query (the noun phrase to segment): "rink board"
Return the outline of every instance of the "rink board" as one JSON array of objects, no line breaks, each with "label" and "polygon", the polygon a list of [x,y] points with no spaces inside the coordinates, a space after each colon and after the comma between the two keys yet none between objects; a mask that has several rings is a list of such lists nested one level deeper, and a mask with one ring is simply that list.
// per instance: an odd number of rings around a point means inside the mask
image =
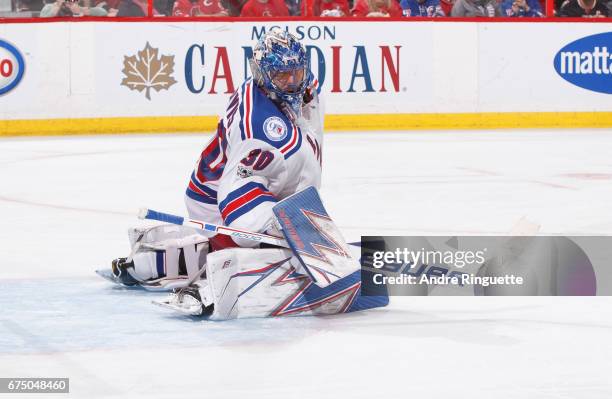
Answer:
[{"label": "rink board", "polygon": [[[313,70],[326,96],[327,130],[420,129],[542,127],[612,127],[612,94],[599,91],[611,81],[612,71],[606,69],[588,76],[588,82],[581,85],[561,76],[554,59],[562,49],[577,41],[586,41],[587,46],[612,49],[612,41],[605,35],[599,40],[587,38],[612,31],[612,23],[574,23],[552,22],[537,23],[411,22],[369,22],[366,35],[361,22],[278,22],[296,35],[308,46]],[[0,91],[21,73],[19,81],[0,97],[0,135],[194,131],[214,130],[217,117],[225,107],[230,93],[249,75],[247,60],[254,41],[273,24],[248,22],[139,22],[119,23],[83,22],[43,24],[6,24],[0,27],[0,41],[10,43],[24,58],[24,69],[0,50],[0,63],[6,59],[0,78]]]}]

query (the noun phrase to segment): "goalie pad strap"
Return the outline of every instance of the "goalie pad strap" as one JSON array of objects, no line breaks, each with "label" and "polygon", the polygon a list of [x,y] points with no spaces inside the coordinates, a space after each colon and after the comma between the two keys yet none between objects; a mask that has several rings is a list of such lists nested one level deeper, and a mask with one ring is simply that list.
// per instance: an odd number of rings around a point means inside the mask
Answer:
[{"label": "goalie pad strap", "polygon": [[167,247],[165,250],[165,273],[167,278],[175,278],[179,276],[179,248],[175,247]]},{"label": "goalie pad strap", "polygon": [[169,279],[175,279],[185,276],[194,277],[204,265],[208,251],[208,241],[206,237],[195,233],[192,229],[179,226],[163,225],[143,230],[130,230],[130,240],[133,248],[136,252],[133,257],[134,267],[133,278],[143,281],[165,277]]},{"label": "goalie pad strap", "polygon": [[[200,268],[199,265],[199,257],[198,244],[190,245],[183,248],[184,260],[188,277],[191,278],[197,274]],[[200,244],[200,252],[202,247]]]}]

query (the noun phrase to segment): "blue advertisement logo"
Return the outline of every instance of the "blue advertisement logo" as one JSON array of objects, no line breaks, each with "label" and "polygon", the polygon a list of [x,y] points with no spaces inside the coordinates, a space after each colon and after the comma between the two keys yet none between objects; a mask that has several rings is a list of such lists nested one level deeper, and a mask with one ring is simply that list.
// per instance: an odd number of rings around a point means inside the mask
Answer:
[{"label": "blue advertisement logo", "polygon": [[556,71],[562,78],[576,86],[589,90],[601,93],[612,94],[612,32],[592,35],[582,38],[570,43],[561,49],[556,55],[554,59],[554,67]]},{"label": "blue advertisement logo", "polygon": [[22,79],[25,69],[25,64],[23,56],[16,47],[9,43],[0,39],[0,95],[7,93],[16,87]]}]

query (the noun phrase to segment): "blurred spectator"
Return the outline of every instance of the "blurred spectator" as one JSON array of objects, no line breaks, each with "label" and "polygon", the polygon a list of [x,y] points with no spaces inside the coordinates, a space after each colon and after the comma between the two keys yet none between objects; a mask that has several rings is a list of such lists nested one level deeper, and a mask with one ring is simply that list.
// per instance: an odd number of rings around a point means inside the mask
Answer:
[{"label": "blurred spectator", "polygon": [[52,2],[45,4],[40,13],[41,18],[63,17],[94,16],[107,16],[107,11],[100,7],[81,7],[77,1],[56,0]]},{"label": "blurred spectator", "polygon": [[95,0],[94,3],[96,7],[104,8],[107,12],[109,17],[115,17],[118,11],[120,0]]},{"label": "blurred spectator", "polygon": [[453,6],[451,13],[451,17],[491,17],[500,16],[499,8],[496,0],[456,0]]},{"label": "blurred spectator", "polygon": [[15,10],[18,12],[37,11],[41,11],[43,7],[43,1],[41,0],[19,0],[15,6]]},{"label": "blurred spectator", "polygon": [[248,0],[243,7],[240,15],[246,17],[266,17],[289,16],[288,8],[283,0]]},{"label": "blurred spectator", "polygon": [[139,17],[148,15],[148,5],[146,0],[121,0],[118,6],[118,10],[116,14],[117,17]]},{"label": "blurred spectator", "polygon": [[446,15],[442,9],[439,0],[401,0],[400,5],[403,11],[403,15],[407,17],[442,17]]},{"label": "blurred spectator", "polygon": [[247,1],[248,0],[221,0],[221,3],[224,8],[228,10],[230,16],[240,16],[242,8]]},{"label": "blurred spectator", "polygon": [[173,11],[174,0],[153,0],[154,16],[171,16]]},{"label": "blurred spectator", "polygon": [[544,17],[539,0],[505,0],[501,6],[501,15],[509,17]]},{"label": "blurred spectator", "polygon": [[402,11],[397,1],[398,0],[355,0],[354,6],[350,13],[356,17],[389,17],[400,18],[402,15]]},{"label": "blurred spectator", "polygon": [[291,16],[298,16],[302,15],[302,1],[300,0],[284,0],[289,12],[290,17]]},{"label": "blurred spectator", "polygon": [[100,7],[105,9],[109,11],[112,9],[118,10],[119,4],[121,0],[95,0],[94,3],[96,7]]},{"label": "blurred spectator", "polygon": [[567,0],[562,4],[559,15],[562,17],[575,17],[598,18],[608,17],[609,13],[608,6],[599,0]]},{"label": "blurred spectator", "polygon": [[69,2],[68,3],[63,0],[57,0],[52,2],[46,2],[42,9],[40,13],[41,18],[73,16],[78,5],[77,3]]},{"label": "blurred spectator", "polygon": [[336,17],[350,16],[350,8],[347,0],[309,0],[309,6],[308,15],[311,16]]},{"label": "blurred spectator", "polygon": [[181,17],[200,16],[227,16],[229,13],[221,4],[220,0],[176,0],[174,3],[174,7],[172,13],[173,16]]},{"label": "blurred spectator", "polygon": [[445,16],[450,16],[451,14],[452,8],[454,4],[454,0],[440,0],[440,4]]}]

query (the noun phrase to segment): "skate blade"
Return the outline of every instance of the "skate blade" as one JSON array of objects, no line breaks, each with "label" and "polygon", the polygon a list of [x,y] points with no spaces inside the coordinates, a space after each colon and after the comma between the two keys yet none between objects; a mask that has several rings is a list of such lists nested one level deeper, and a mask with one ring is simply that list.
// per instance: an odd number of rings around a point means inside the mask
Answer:
[{"label": "skate blade", "polygon": [[116,285],[127,288],[139,288],[139,285],[135,284],[133,285],[129,285],[125,284],[115,277],[110,269],[101,269],[99,270],[95,270],[96,274],[104,279],[113,283]]},{"label": "skate blade", "polygon": [[112,275],[110,271],[108,270],[95,270],[95,273],[101,277],[108,281],[115,282],[116,284],[116,281],[114,280]]},{"label": "skate blade", "polygon": [[169,309],[184,315],[191,316],[201,316],[201,306],[186,307],[178,306],[172,303],[168,300],[153,300],[152,303],[163,308]]},{"label": "skate blade", "polygon": [[111,269],[101,269],[99,270],[95,270],[95,273],[106,280],[111,282],[119,286],[127,288],[136,288],[154,292],[168,292],[173,290],[173,289],[186,287],[189,281],[187,277],[182,277],[174,279],[162,278],[155,280],[129,285],[124,283],[113,275]]}]

